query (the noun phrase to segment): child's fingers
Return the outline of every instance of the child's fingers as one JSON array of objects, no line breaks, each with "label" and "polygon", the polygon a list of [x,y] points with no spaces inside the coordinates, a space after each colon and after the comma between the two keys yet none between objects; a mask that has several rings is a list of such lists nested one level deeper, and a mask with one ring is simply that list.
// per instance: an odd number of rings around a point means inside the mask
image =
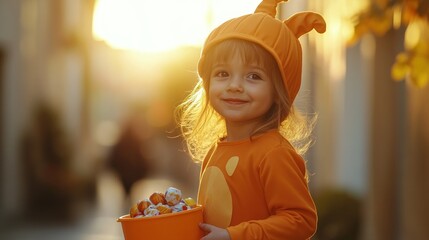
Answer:
[{"label": "child's fingers", "polygon": [[211,232],[212,227],[211,226],[211,225],[204,223],[200,223],[199,225],[200,229],[206,232]]}]

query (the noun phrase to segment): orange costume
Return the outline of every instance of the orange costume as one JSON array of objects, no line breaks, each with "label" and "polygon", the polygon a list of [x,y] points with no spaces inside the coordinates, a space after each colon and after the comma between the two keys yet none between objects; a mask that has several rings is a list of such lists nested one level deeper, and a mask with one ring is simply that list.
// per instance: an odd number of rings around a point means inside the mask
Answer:
[{"label": "orange costume", "polygon": [[[276,129],[246,140],[234,142],[219,142],[209,151],[202,164],[198,197],[198,203],[204,206],[204,222],[222,228],[226,228],[232,240],[248,240],[252,239],[263,240],[301,240],[308,239],[315,233],[317,220],[316,210],[307,186],[305,162],[288,141]],[[205,61],[210,58],[210,49],[217,44],[227,39],[238,39],[258,44],[273,56],[277,63],[282,77],[288,100],[291,105],[300,89],[302,69],[302,51],[298,38],[304,34],[314,29],[321,33],[325,31],[326,25],[323,17],[316,13],[310,12],[299,12],[283,22],[275,18],[277,5],[282,0],[263,0],[254,13],[235,18],[225,22],[211,32],[204,44],[198,68],[201,78],[204,71]]]},{"label": "orange costume", "polygon": [[198,203],[204,206],[204,218],[205,222],[228,230],[232,240],[241,239],[278,240],[308,239],[315,233],[317,219],[316,210],[308,189],[305,173],[306,169],[304,161],[295,151],[288,141],[281,136],[277,131],[271,131],[248,140],[235,142],[220,142],[209,153],[203,162],[198,197]]}]

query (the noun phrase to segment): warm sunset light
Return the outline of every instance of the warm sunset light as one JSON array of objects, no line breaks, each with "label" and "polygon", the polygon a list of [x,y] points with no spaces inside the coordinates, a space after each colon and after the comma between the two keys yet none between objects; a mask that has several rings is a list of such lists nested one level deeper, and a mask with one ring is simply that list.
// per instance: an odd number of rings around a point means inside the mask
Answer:
[{"label": "warm sunset light", "polygon": [[230,18],[249,13],[252,13],[260,0],[237,0],[233,1],[225,0],[183,0],[179,1],[175,0],[151,1],[143,0],[97,0],[94,13],[93,28],[93,34],[95,39],[104,41],[113,48],[129,49],[146,52],[154,52],[170,50],[183,45],[199,46],[213,27]]}]

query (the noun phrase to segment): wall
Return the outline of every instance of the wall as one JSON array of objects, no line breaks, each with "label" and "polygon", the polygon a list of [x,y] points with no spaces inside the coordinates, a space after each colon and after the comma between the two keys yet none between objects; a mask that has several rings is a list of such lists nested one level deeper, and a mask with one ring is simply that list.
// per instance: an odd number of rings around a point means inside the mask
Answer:
[{"label": "wall", "polygon": [[14,212],[18,211],[21,203],[22,187],[22,183],[19,171],[20,165],[17,160],[17,142],[20,129],[22,129],[24,114],[26,110],[22,103],[23,98],[26,98],[25,94],[19,95],[23,83],[21,77],[22,69],[21,65],[22,61],[20,54],[20,9],[20,1],[16,1],[0,0],[0,45],[5,53],[2,75],[1,99],[2,107],[2,119],[0,128],[2,129],[1,141],[2,145],[0,160],[1,167],[0,170],[0,184],[1,196],[0,212],[2,215],[7,212]]},{"label": "wall", "polygon": [[21,214],[26,197],[23,170],[22,148],[23,135],[31,127],[34,111],[41,102],[47,103],[58,112],[70,140],[79,154],[74,158],[72,169],[81,176],[89,178],[92,173],[88,171],[88,165],[92,163],[90,144],[86,144],[88,139],[88,103],[86,99],[88,84],[88,65],[89,57],[86,51],[87,44],[91,38],[91,22],[93,1],[49,0],[22,0],[18,1],[0,0],[0,46],[5,53],[1,92],[2,101],[1,114],[2,145],[0,160],[1,193],[0,206],[0,216],[12,216]]}]

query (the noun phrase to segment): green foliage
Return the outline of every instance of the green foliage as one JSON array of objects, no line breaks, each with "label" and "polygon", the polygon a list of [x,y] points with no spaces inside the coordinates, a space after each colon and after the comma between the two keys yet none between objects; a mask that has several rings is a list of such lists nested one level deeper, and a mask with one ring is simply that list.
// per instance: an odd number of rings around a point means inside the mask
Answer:
[{"label": "green foliage", "polygon": [[347,191],[336,189],[327,189],[315,195],[315,203],[317,208],[319,220],[318,221],[318,229],[315,235],[315,239],[322,240],[355,240],[359,239],[361,224],[361,203],[359,199]]}]

